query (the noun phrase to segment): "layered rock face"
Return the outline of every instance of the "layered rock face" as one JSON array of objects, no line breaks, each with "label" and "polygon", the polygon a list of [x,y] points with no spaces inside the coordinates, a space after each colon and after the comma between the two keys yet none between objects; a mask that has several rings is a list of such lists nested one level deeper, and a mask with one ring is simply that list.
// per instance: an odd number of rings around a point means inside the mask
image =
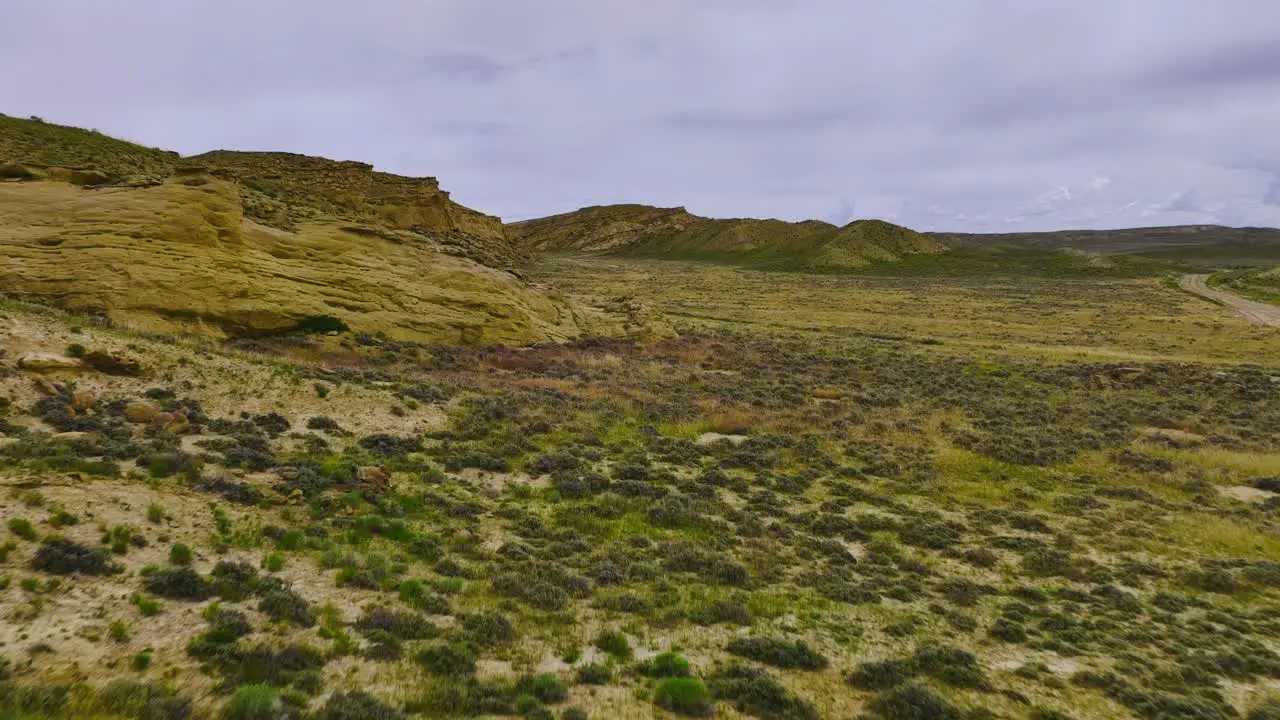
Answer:
[{"label": "layered rock face", "polygon": [[[7,169],[0,184],[0,293],[109,318],[118,323],[147,330],[196,332],[224,338],[276,333],[335,319],[357,332],[382,332],[392,339],[445,343],[522,344],[565,340],[585,335],[663,336],[671,330],[649,312],[577,306],[565,298],[532,288],[509,269],[519,257],[507,241],[500,221],[454,203],[432,178],[406,178],[373,171],[368,165],[277,153],[214,153],[186,159],[97,136],[100,152],[74,154],[75,159],[100,158],[102,168],[68,168],[50,164],[68,156],[51,141],[16,143],[13,120],[5,117],[0,134],[0,166]],[[55,135],[67,147],[80,148],[83,136]]]}]

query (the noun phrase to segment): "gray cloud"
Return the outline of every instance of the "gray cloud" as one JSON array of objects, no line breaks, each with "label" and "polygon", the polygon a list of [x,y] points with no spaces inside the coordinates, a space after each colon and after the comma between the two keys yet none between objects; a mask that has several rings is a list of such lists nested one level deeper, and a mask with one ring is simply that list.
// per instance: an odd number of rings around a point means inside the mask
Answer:
[{"label": "gray cloud", "polygon": [[277,149],[368,161],[387,171],[436,176],[463,203],[513,220],[615,201],[684,206],[702,214],[844,221],[860,215],[880,216],[920,228],[999,231],[1211,221],[1243,225],[1280,225],[1280,45],[1280,5],[1271,0],[1232,0],[1229,8],[1209,0],[980,0],[875,2],[871,0],[648,0],[364,0],[193,0],[189,2],[44,0],[0,9],[7,40],[0,48],[0,111],[45,117],[191,153],[217,148]]}]

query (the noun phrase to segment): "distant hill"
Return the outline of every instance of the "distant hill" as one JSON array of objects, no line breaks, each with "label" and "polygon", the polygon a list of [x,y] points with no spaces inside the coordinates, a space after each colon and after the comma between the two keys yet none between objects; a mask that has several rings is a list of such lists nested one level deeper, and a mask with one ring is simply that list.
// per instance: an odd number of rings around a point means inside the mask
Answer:
[{"label": "distant hill", "polygon": [[516,246],[532,252],[578,251],[684,259],[720,260],[798,269],[826,270],[857,267],[876,262],[892,261],[906,255],[944,252],[944,246],[919,233],[881,220],[858,220],[841,227],[821,221],[788,222],[769,219],[712,219],[691,214],[683,207],[665,208],[630,204],[588,207],[574,212],[508,224],[507,235]]},{"label": "distant hill", "polygon": [[939,232],[927,233],[929,237],[953,250],[1004,248],[1011,249],[1055,250],[1064,249],[1103,255],[1132,255],[1150,258],[1199,264],[1231,263],[1249,265],[1273,265],[1280,256],[1280,229],[1248,227],[1239,228],[1213,225],[1189,225],[1106,230],[1075,230],[1023,233],[979,234]]},{"label": "distant hill", "polygon": [[42,120],[0,117],[0,293],[94,315],[148,330],[198,332],[220,337],[272,334],[321,325],[415,341],[521,345],[590,335],[666,333],[670,331],[638,305],[615,301],[608,309],[582,306],[527,284],[513,268],[523,257],[508,240],[501,220],[454,203],[433,177],[409,178],[375,171],[371,165],[287,153],[219,151],[189,157]]}]

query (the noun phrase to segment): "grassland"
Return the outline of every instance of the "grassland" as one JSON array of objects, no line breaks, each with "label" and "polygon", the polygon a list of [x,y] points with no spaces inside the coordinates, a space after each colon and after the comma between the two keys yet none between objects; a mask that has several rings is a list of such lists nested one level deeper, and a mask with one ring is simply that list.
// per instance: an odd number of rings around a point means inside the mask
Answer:
[{"label": "grassland", "polygon": [[[129,332],[25,304],[1,306],[0,472],[3,524],[0,708],[14,718],[673,718],[847,719],[1275,718],[1280,656],[1280,336],[1154,277],[767,273],[729,265],[591,257],[552,257],[527,270],[533,279],[586,299],[638,294],[667,311],[683,335],[651,344],[604,338],[516,349],[424,345],[371,335],[290,335],[230,343]],[[37,374],[16,362],[39,352],[88,358],[94,350],[143,361],[136,374],[109,375],[86,368]]]}]

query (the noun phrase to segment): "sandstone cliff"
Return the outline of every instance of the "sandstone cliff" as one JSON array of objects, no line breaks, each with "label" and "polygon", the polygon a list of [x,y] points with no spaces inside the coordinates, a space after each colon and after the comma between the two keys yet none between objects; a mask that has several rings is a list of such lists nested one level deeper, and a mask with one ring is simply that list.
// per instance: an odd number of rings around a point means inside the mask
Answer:
[{"label": "sandstone cliff", "polygon": [[520,257],[507,241],[500,221],[454,203],[432,178],[406,178],[373,171],[370,165],[279,153],[217,152],[186,159],[86,131],[0,117],[0,293],[105,317],[126,325],[156,331],[192,331],[222,337],[279,333],[330,317],[359,332],[382,332],[393,339],[449,343],[522,344],[563,340],[585,335],[665,336],[671,329],[643,308],[584,308],[564,298],[529,286],[509,268]]}]

